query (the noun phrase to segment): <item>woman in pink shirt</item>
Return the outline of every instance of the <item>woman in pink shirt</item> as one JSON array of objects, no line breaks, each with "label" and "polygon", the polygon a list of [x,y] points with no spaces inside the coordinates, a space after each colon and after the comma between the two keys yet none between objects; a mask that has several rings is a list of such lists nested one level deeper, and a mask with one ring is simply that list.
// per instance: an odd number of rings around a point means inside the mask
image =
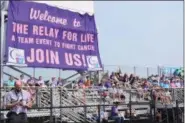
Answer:
[{"label": "woman in pink shirt", "polygon": [[173,88],[176,88],[176,86],[174,82],[175,81],[171,81],[170,85],[172,89]]}]

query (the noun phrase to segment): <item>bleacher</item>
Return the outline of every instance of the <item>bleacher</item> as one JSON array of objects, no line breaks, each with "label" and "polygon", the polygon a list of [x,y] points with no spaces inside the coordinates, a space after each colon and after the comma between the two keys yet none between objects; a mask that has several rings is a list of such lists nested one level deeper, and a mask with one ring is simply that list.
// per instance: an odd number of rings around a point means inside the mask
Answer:
[{"label": "bleacher", "polygon": [[[103,105],[101,104],[107,105],[106,107],[105,105],[105,110],[109,115],[111,110],[111,106],[108,106],[112,104],[111,97],[107,97],[103,101],[103,98],[98,94],[98,90],[94,89],[82,90],[76,90],[68,89],[64,87],[60,87],[62,88],[52,88],[52,92],[49,88],[42,88],[37,90],[36,103],[37,107],[39,107],[39,109],[33,109],[28,111],[28,117],[33,118],[33,117],[37,118],[44,117],[49,117],[52,110],[52,112],[53,117],[59,121],[62,119],[63,121],[78,122],[85,122],[83,121],[92,122],[97,122],[94,120],[92,120],[93,114],[96,114],[97,108],[98,107],[87,107],[86,112],[83,107],[71,108],[64,108],[62,109],[56,108],[51,109],[53,110],[48,109],[41,109],[43,108],[52,106],[53,107],[58,107],[63,106],[70,107],[80,105]],[[150,110],[150,101],[140,100],[137,99],[137,97],[136,93],[132,93],[131,102],[132,100],[132,108],[134,108],[135,109],[138,116],[145,117],[149,116]],[[119,106],[119,111],[123,112],[123,113],[128,109],[130,108],[129,105],[130,100],[129,99],[130,94],[129,91],[125,91],[125,95],[126,99],[124,104]],[[179,90],[176,91],[172,93],[176,93],[176,97],[180,98],[179,94]],[[3,111],[1,112],[4,116],[5,119],[7,111]],[[2,96],[3,95],[4,95],[7,90],[3,90]],[[163,106],[159,104],[158,104],[157,106]],[[2,102],[4,102],[3,98],[2,97]],[[182,96],[181,99],[182,101]],[[52,103],[51,101],[52,98]]]}]

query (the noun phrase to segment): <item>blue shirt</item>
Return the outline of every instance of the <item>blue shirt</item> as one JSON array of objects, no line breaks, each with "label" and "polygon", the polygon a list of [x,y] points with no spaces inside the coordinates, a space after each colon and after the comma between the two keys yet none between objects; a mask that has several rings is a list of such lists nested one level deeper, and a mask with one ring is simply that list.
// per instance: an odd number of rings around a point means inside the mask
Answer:
[{"label": "blue shirt", "polygon": [[163,87],[164,83],[162,82],[160,82],[160,86]]},{"label": "blue shirt", "polygon": [[14,83],[16,83],[12,80],[8,80],[7,83],[8,86],[10,87],[14,87]]},{"label": "blue shirt", "polygon": [[165,83],[163,84],[163,88],[169,88],[170,87],[169,84]]}]

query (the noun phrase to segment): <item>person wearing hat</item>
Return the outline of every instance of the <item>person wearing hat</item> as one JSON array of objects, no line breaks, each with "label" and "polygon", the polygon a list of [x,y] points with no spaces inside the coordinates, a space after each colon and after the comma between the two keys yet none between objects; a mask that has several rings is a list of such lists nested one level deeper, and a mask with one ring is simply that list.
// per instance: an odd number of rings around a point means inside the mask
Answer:
[{"label": "person wearing hat", "polygon": [[9,108],[9,111],[7,115],[8,121],[8,123],[27,123],[27,109],[32,107],[32,102],[31,97],[28,91],[22,89],[22,82],[20,81],[16,81],[14,85],[14,87],[10,92],[9,91],[5,97],[5,105],[8,110]]}]

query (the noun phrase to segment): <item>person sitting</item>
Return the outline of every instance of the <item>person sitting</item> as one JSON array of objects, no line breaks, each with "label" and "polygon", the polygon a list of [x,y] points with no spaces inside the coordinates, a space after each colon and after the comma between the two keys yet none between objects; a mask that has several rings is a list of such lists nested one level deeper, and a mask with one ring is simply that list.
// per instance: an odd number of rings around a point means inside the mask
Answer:
[{"label": "person sitting", "polygon": [[177,79],[175,83],[175,84],[177,88],[181,88],[181,84],[179,79]]},{"label": "person sitting", "polygon": [[84,85],[87,87],[85,88],[89,88],[91,85],[91,81],[88,75],[86,78],[86,82],[85,80]]},{"label": "person sitting", "polygon": [[111,89],[110,87],[109,90],[110,95],[113,99],[113,101],[115,101],[117,92],[117,87],[116,89],[115,84],[113,84]]},{"label": "person sitting", "polygon": [[98,122],[100,121],[102,123],[108,123],[108,117],[107,113],[100,109],[100,116],[99,118],[98,106],[96,112],[95,116],[95,120]]},{"label": "person sitting", "polygon": [[36,86],[43,87],[45,87],[45,84],[43,78],[42,80],[42,76],[39,76],[39,80],[36,82]]},{"label": "person sitting", "polygon": [[10,76],[8,81],[7,82],[7,86],[12,88],[13,86],[14,88],[14,82],[15,84],[14,77],[12,76]]},{"label": "person sitting", "polygon": [[22,74],[21,73],[19,81],[20,80],[23,84],[23,86],[27,86],[27,81],[24,77],[24,74]]},{"label": "person sitting", "polygon": [[121,102],[125,102],[125,98],[123,90],[121,87],[121,85],[118,86],[118,92],[117,90],[119,101]]},{"label": "person sitting", "polygon": [[[132,107],[131,112],[130,114],[130,110],[126,110],[125,117],[126,118],[130,118],[133,117],[131,118],[136,118],[137,115],[136,114],[135,108],[134,110]],[[131,117],[130,116],[131,114]]]},{"label": "person sitting", "polygon": [[116,105],[114,106],[112,106],[111,111],[111,119],[115,120],[115,123],[123,123],[124,121],[123,117],[120,117],[120,112],[119,114],[118,108],[119,102],[115,102]]},{"label": "person sitting", "polygon": [[60,77],[58,77],[57,85],[59,86],[63,86],[64,84],[64,82],[62,78]]},{"label": "person sitting", "polygon": [[57,81],[55,77],[52,77],[50,82],[50,86],[53,87],[57,87]]},{"label": "person sitting", "polygon": [[31,77],[28,81],[27,79],[27,83],[31,88],[31,86],[35,86],[36,82],[34,77]]},{"label": "person sitting", "polygon": [[173,79],[170,84],[171,88],[176,88],[176,85]]},{"label": "person sitting", "polygon": [[163,84],[163,88],[170,88],[170,84],[169,80],[165,80]]}]

